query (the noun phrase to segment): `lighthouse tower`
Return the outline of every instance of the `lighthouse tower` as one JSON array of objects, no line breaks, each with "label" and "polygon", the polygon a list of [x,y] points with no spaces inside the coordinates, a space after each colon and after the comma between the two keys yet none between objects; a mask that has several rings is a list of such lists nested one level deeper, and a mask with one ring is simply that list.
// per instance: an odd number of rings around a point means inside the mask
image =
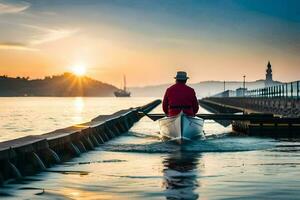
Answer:
[{"label": "lighthouse tower", "polygon": [[270,63],[270,60],[267,65],[266,75],[265,86],[265,87],[269,87],[273,85],[274,84],[273,82],[272,71],[272,67]]}]

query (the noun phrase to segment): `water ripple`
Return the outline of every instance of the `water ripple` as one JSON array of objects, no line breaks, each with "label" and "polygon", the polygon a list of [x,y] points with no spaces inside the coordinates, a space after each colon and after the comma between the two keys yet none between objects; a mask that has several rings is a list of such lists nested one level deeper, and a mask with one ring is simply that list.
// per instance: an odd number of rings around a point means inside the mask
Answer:
[{"label": "water ripple", "polygon": [[218,138],[220,137],[214,138],[215,137],[204,140],[197,140],[181,145],[175,143],[170,141],[165,142],[161,141],[156,141],[143,144],[108,144],[103,146],[102,149],[106,151],[123,152],[149,153],[170,153],[178,151],[189,152],[231,152],[248,151],[269,149],[275,146],[271,139],[261,139],[241,137],[224,137]]}]

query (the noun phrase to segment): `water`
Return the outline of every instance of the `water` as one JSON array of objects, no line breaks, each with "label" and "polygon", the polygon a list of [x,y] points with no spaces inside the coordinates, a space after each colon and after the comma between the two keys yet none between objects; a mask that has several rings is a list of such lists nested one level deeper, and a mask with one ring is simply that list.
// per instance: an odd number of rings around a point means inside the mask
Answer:
[{"label": "water", "polygon": [[[300,193],[299,189],[300,185],[299,175],[300,159],[300,143],[296,141],[281,141],[265,138],[253,138],[229,135],[230,127],[225,128],[211,121],[206,122],[204,129],[207,135],[207,140],[196,140],[181,147],[173,143],[160,141],[158,137],[158,125],[145,117],[131,129],[128,133],[105,144],[93,151],[83,154],[79,157],[49,169],[32,177],[27,177],[21,182],[13,182],[0,189],[0,199],[7,199],[143,199],[299,199]],[[35,130],[37,126],[40,134],[42,130],[49,131],[74,122],[74,116],[86,121],[100,114],[107,114],[122,108],[141,105],[151,100],[142,98],[136,99],[85,98],[81,99],[84,106],[81,112],[77,112],[74,102],[79,100],[72,98],[19,98],[0,99],[14,108],[14,113],[18,113],[17,109],[22,109],[22,118],[26,119],[22,125],[23,120],[18,120],[19,124],[13,124],[14,119],[21,116],[6,118],[0,123],[12,125],[1,127],[1,131],[7,135],[1,135],[1,139],[18,137],[7,127],[12,127],[16,130],[25,130],[32,129],[32,131],[20,132],[19,136],[23,134],[39,134]],[[66,122],[55,122],[47,118],[56,114],[57,118]],[[36,120],[33,116],[40,116],[39,124],[32,123],[32,127],[27,125]],[[0,112],[3,117],[11,114]],[[105,106],[108,101],[112,107]],[[159,108],[153,112],[162,112]],[[45,109],[37,109],[40,105]],[[30,99],[36,102],[31,104]],[[3,104],[1,104],[1,111],[3,110]],[[67,113],[64,117],[61,113]],[[23,110],[22,105],[27,107]],[[4,109],[8,111],[13,108]],[[30,111],[26,114],[25,110]]]},{"label": "water", "polygon": [[0,97],[0,130],[2,134],[0,134],[0,142],[11,139],[17,138],[28,135],[36,135],[49,132],[61,128],[89,121],[99,115],[110,114],[121,109],[143,105],[145,102],[149,102],[155,98],[135,98],[134,100],[130,100],[121,98],[83,98],[79,97],[73,98],[64,98],[32,97],[20,97],[12,98],[10,97],[6,98]]}]

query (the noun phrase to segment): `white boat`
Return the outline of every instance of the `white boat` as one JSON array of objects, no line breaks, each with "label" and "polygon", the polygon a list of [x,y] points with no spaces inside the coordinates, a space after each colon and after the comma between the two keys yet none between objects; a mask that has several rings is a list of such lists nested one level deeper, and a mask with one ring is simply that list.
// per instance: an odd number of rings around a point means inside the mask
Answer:
[{"label": "white boat", "polygon": [[182,112],[176,116],[172,117],[166,117],[159,119],[160,133],[163,138],[174,140],[180,143],[184,142],[186,140],[191,140],[196,137],[205,138],[205,137],[203,130],[203,126],[204,122],[203,118],[187,116]]}]

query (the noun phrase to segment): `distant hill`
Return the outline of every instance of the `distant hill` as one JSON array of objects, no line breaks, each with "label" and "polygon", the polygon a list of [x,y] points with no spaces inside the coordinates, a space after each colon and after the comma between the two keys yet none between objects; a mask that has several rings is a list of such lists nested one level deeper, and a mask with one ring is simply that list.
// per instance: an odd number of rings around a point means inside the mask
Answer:
[{"label": "distant hill", "polygon": [[[196,90],[197,95],[199,99],[200,98],[214,95],[224,90],[224,82],[220,81],[206,81],[198,83],[190,84],[188,85],[192,87]],[[133,87],[128,89],[132,92],[132,96],[145,97],[149,96],[154,97],[159,97],[161,98],[164,94],[165,90],[172,84],[170,83],[171,84],[157,85],[141,87]],[[251,90],[252,89],[262,88],[265,86],[264,81],[265,80],[259,80],[251,82],[246,82],[246,87]],[[238,88],[243,86],[243,82],[231,81],[230,82],[226,82],[226,90],[234,90]],[[274,82],[277,83],[281,83],[279,82]]]},{"label": "distant hill", "polygon": [[45,77],[44,79],[37,79],[31,80],[28,78],[22,78],[18,77],[14,78],[5,76],[0,76],[0,96],[56,96],[60,97],[85,96],[93,96],[106,97],[113,96],[113,92],[117,90],[115,86],[98,81],[92,79],[88,77],[78,77],[71,73],[65,73],[61,75]]}]

